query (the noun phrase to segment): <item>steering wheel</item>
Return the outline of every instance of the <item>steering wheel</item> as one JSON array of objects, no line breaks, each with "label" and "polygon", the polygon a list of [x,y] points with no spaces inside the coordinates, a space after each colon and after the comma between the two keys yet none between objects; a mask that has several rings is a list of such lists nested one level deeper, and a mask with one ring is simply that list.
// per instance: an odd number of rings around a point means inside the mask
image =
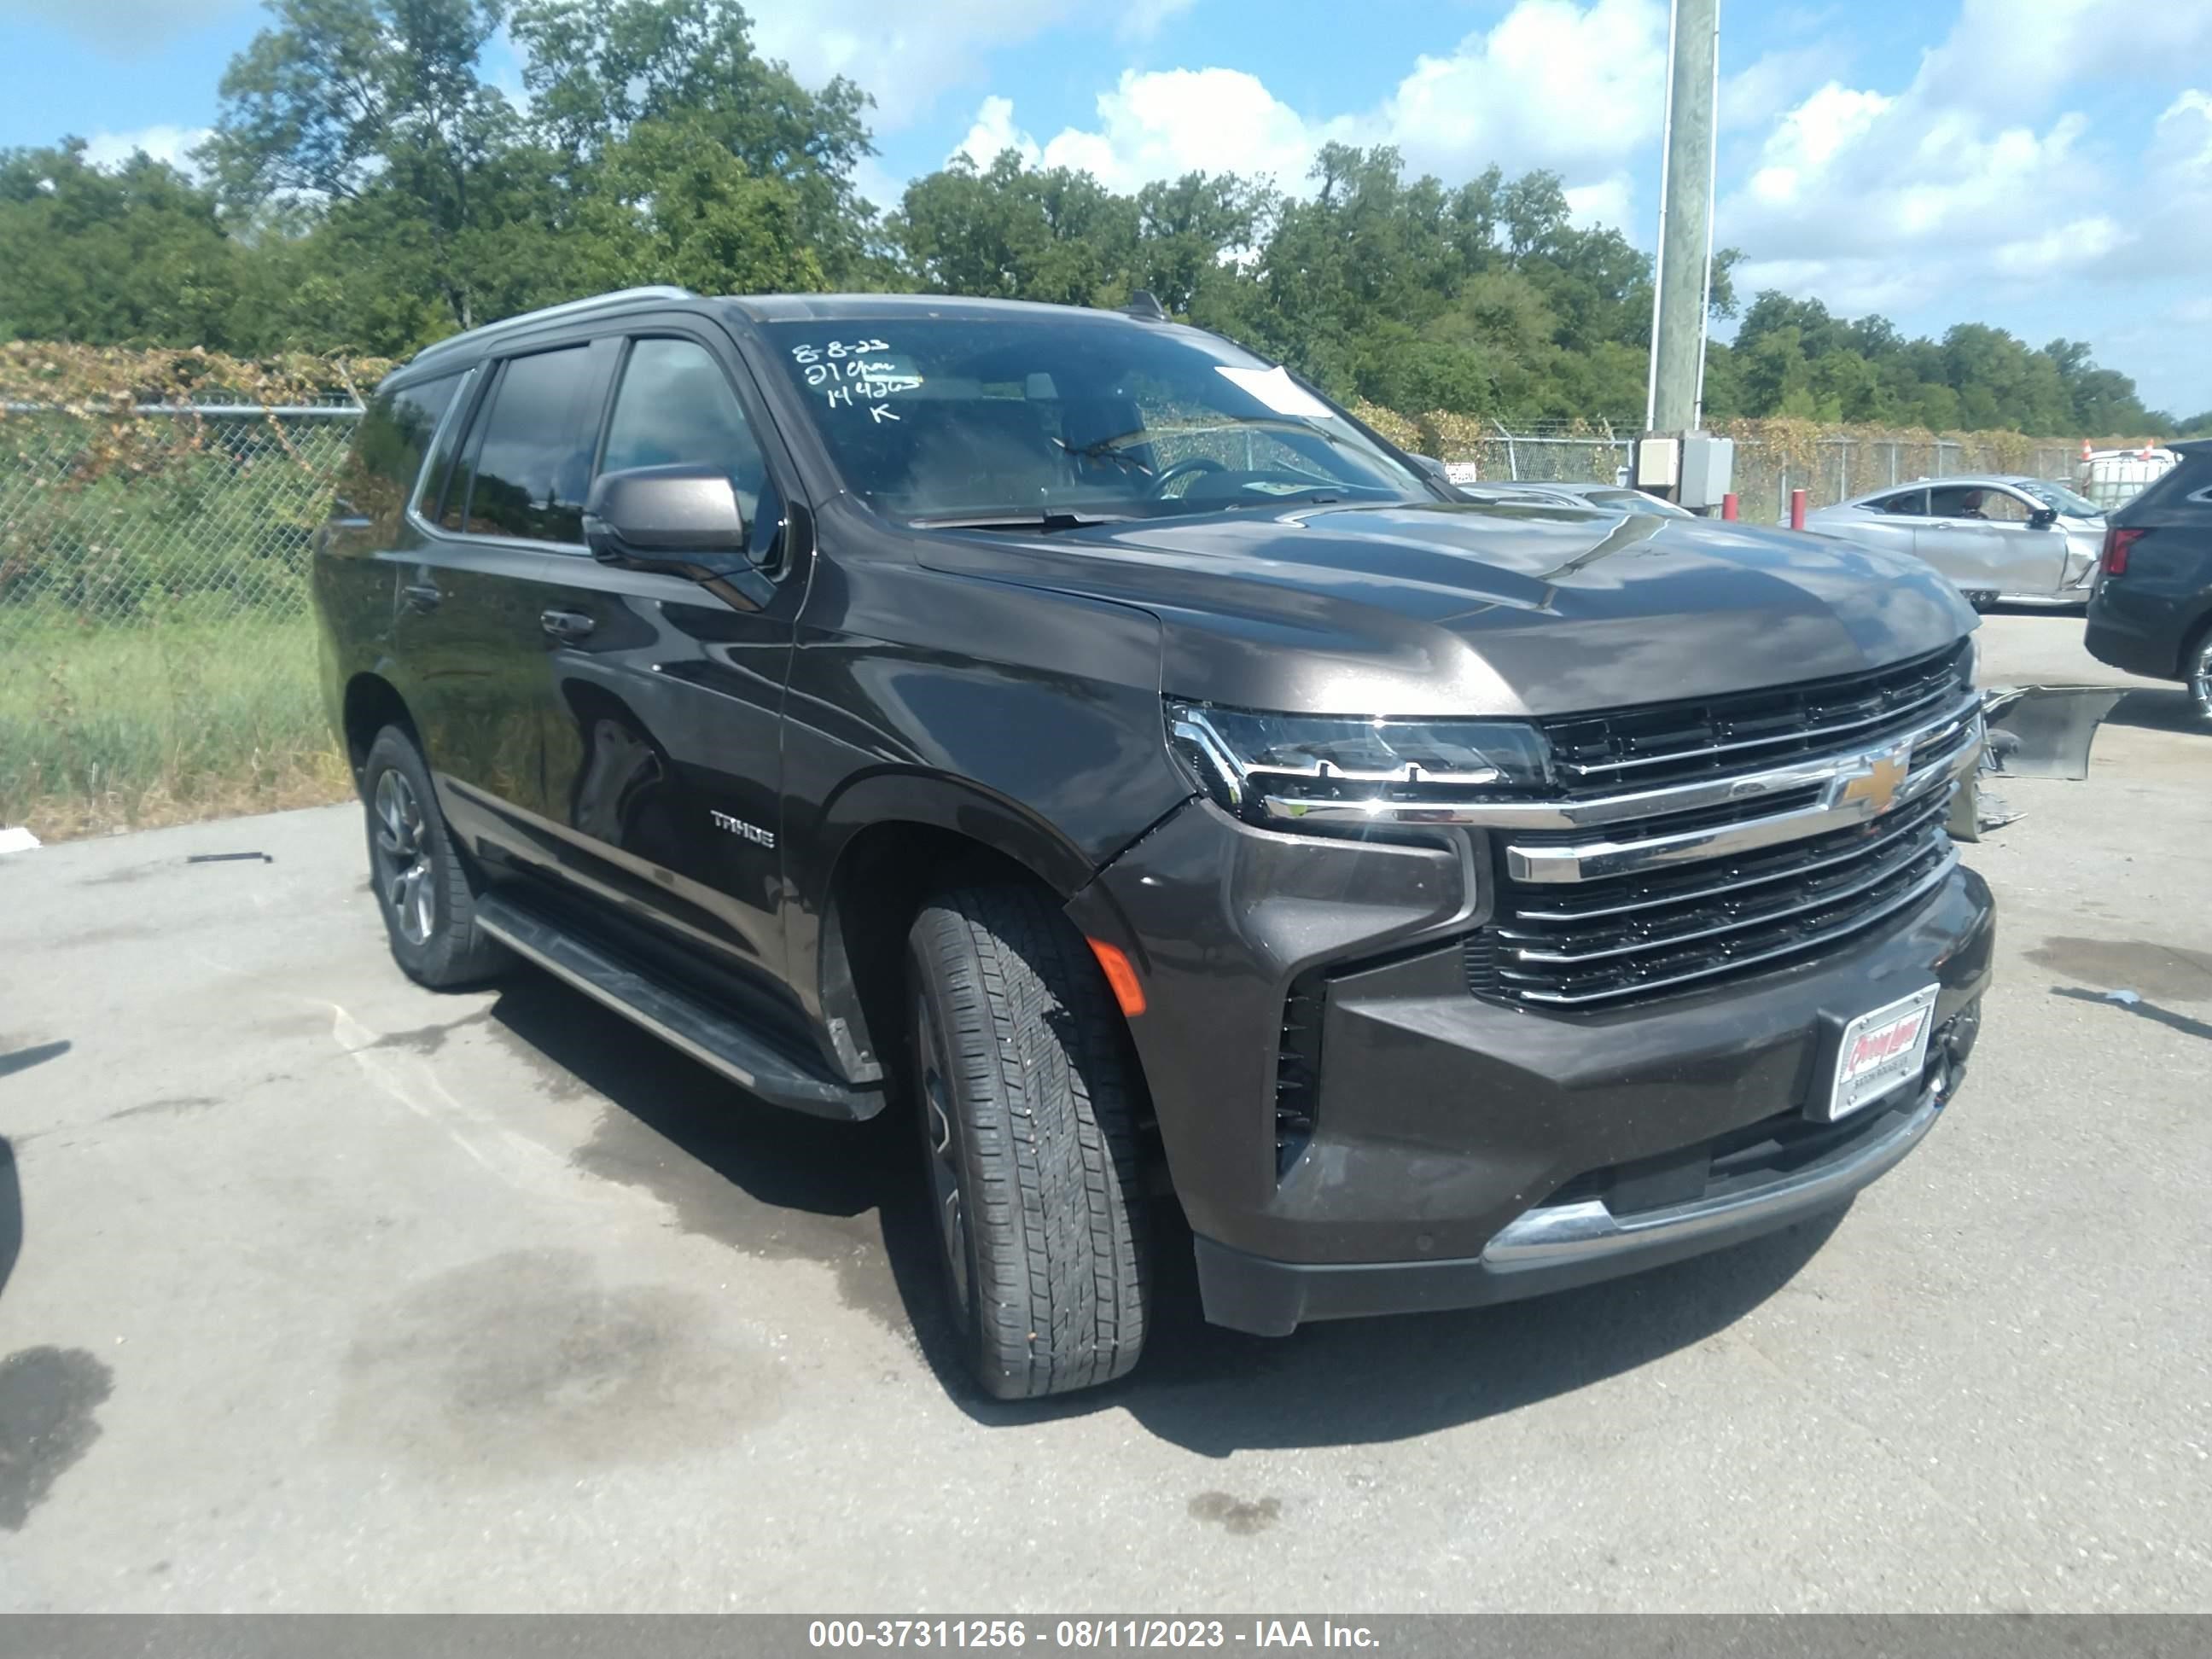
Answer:
[{"label": "steering wheel", "polygon": [[1164,498],[1169,485],[1174,481],[1188,475],[1208,472],[1224,472],[1229,470],[1224,464],[1210,457],[1200,454],[1188,457],[1163,469],[1153,480],[1147,492],[1152,498]]}]

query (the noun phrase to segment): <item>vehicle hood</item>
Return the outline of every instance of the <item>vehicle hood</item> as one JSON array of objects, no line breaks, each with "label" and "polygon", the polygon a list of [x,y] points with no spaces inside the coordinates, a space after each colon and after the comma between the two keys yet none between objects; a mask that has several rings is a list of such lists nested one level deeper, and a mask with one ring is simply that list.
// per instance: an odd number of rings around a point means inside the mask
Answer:
[{"label": "vehicle hood", "polygon": [[1243,707],[1319,713],[1545,715],[1738,691],[1867,670],[1934,650],[1966,635],[1976,620],[1953,588],[1923,563],[1838,541],[1727,522],[1534,507],[1435,503],[1382,507],[1307,507],[1108,526],[1048,535],[940,531],[923,537],[922,561],[933,568],[1143,607],[1164,626],[1163,690],[1170,695]]}]

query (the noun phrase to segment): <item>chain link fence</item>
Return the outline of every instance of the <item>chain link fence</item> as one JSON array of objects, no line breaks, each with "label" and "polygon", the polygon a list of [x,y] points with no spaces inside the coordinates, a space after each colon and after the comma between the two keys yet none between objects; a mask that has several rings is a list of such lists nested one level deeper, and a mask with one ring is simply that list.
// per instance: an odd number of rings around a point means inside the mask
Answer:
[{"label": "chain link fence", "polygon": [[[2012,474],[2024,471],[2036,477],[2068,483],[2074,474],[2078,447],[2057,441],[2033,445],[2024,470],[2014,443],[2010,454],[2000,454],[1995,444],[1969,438],[1923,440],[1835,436],[1819,439],[1811,465],[1776,446],[1739,437],[1734,453],[1734,482],[1741,520],[1766,524],[1786,523],[1792,489],[1805,489],[1808,511],[1917,478],[1989,472]],[[1443,459],[1474,464],[1486,482],[1626,482],[1632,461],[1631,436],[1499,428],[1492,437],[1446,443]]]},{"label": "chain link fence", "polygon": [[[155,407],[94,419],[15,406],[0,417],[0,825],[24,823],[47,837],[326,799],[343,787],[319,702],[307,581],[309,551],[360,411],[355,407],[213,405],[188,409]],[[122,422],[162,422],[153,441],[103,459],[97,453]]]},{"label": "chain link fence", "polygon": [[[354,404],[268,408],[253,405],[149,406],[90,421],[16,404],[0,413],[0,826],[27,822],[44,837],[341,797],[347,787],[321,709],[307,592],[308,558],[360,411]],[[2008,439],[2011,466],[1977,441],[1829,436],[1794,452],[1740,438],[1734,471],[1743,520],[1768,525],[1786,520],[1791,489],[1805,488],[1814,507],[1924,475],[2018,469],[2022,440]],[[1475,462],[1484,481],[1614,481],[1630,465],[1630,437],[1568,424],[1499,426],[1474,436],[1475,422],[1461,421],[1443,447],[1446,459]],[[92,465],[101,435],[128,422],[167,422],[118,463]],[[2054,441],[2033,447],[2034,472],[2062,480],[2071,474],[2075,450]]]}]

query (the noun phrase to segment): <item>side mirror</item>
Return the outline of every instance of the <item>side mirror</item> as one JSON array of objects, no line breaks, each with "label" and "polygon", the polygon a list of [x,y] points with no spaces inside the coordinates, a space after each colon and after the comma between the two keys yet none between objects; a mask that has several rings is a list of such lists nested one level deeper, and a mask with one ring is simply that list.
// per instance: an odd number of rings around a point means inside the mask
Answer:
[{"label": "side mirror", "polygon": [[2030,528],[2041,529],[2047,528],[2056,522],[2057,513],[2054,507],[2043,507],[2033,509],[2027,520]]},{"label": "side mirror", "polygon": [[585,540],[593,556],[603,562],[709,580],[747,569],[747,526],[727,473],[695,464],[633,469],[605,474],[594,483],[582,516]]}]

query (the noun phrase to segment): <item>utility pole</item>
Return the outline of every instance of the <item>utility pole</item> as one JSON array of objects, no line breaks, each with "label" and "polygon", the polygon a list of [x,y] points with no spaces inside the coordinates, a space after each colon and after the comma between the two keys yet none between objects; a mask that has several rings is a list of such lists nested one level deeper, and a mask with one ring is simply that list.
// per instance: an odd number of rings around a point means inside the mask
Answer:
[{"label": "utility pole", "polygon": [[[1638,447],[1637,483],[1644,488],[1665,489],[1696,507],[1719,505],[1709,472],[1715,458],[1706,447],[1685,452],[1681,441],[1700,431],[1706,322],[1710,301],[1718,56],[1719,0],[1673,0],[1670,25],[1660,234],[1647,406],[1647,440]],[[1726,484],[1724,453],[1720,485]]]}]

